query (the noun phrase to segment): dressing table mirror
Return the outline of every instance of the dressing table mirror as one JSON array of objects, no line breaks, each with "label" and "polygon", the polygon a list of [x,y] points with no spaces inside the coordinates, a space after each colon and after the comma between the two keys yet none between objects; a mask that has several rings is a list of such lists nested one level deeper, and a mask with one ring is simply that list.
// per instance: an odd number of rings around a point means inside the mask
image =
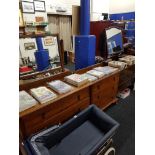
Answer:
[{"label": "dressing table mirror", "polygon": [[[120,58],[121,57],[125,56],[123,44],[122,30],[119,28],[115,27],[111,27],[107,29],[106,30],[107,52],[107,58],[111,58],[112,60],[116,60],[117,63],[121,61]],[[135,77],[134,78],[135,72],[135,65],[133,64],[129,66],[128,66],[120,71],[119,81],[119,85],[118,87],[119,91],[124,90],[126,88],[134,85],[134,81]]]},{"label": "dressing table mirror", "polygon": [[20,79],[32,79],[41,78],[47,75],[47,76],[54,75],[57,73],[61,72],[64,70],[63,67],[63,63],[62,56],[61,52],[62,48],[60,45],[60,42],[58,34],[52,34],[48,35],[42,35],[41,38],[42,45],[44,50],[48,51],[49,55],[49,66],[45,69],[42,71],[37,71],[36,66],[37,66],[36,64],[35,53],[38,49],[36,41],[36,36],[21,38],[19,40],[19,53],[20,51],[19,57],[20,55],[19,61],[20,67],[25,66],[31,68],[31,71],[23,73],[20,73]]},{"label": "dressing table mirror", "polygon": [[106,29],[106,35],[107,51],[107,58],[113,58],[118,56],[124,52],[123,43],[122,34],[122,30],[119,28],[113,27],[109,27],[111,28]]}]

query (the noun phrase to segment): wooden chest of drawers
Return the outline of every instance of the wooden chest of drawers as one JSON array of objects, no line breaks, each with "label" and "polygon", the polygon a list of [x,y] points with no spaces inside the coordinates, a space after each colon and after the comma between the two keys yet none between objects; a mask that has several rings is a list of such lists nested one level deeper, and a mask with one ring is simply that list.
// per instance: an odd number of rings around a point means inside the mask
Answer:
[{"label": "wooden chest of drawers", "polygon": [[91,95],[91,104],[96,104],[99,108],[104,109],[107,107],[111,104],[116,102],[117,101],[116,97],[118,88],[119,74],[118,72],[110,76],[104,78],[92,85],[90,89]]},{"label": "wooden chest of drawers", "polygon": [[[44,105],[37,105],[40,106],[40,107],[32,112],[30,108],[29,110],[28,108],[28,112],[24,114],[21,113],[20,120],[20,128],[22,132],[22,136],[25,138],[29,136],[33,133],[35,133],[43,129],[56,124],[62,123],[67,120],[73,116],[77,113],[89,106],[90,100],[89,91],[89,87],[85,87],[83,88],[77,88],[76,91],[65,96],[65,95],[60,96],[60,98],[56,99],[57,100],[51,102]],[[34,108],[36,107],[32,108],[33,109],[36,109]]]}]

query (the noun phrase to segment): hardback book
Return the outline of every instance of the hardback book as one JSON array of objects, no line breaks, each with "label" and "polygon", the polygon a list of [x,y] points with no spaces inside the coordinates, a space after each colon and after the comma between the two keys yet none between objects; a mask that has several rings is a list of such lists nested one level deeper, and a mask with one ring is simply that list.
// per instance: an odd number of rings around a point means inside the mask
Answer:
[{"label": "hardback book", "polygon": [[102,72],[107,75],[114,72],[118,70],[118,68],[116,68],[108,66],[103,66],[105,67],[97,67],[93,69],[101,72]]},{"label": "hardback book", "polygon": [[99,78],[103,77],[105,74],[102,72],[95,70],[91,70],[87,72],[86,73],[96,77]]},{"label": "hardback book", "polygon": [[73,87],[69,85],[64,82],[59,80],[54,80],[56,81],[53,81],[49,83],[48,84],[51,89],[52,87],[52,89],[60,94],[66,93],[74,89],[73,88]]},{"label": "hardback book", "polygon": [[34,88],[30,90],[31,94],[41,103],[44,103],[52,100],[56,98],[57,96],[54,92],[43,86],[43,87]]},{"label": "hardback book", "polygon": [[83,74],[82,75],[87,77],[90,82],[97,80],[98,78],[92,75],[85,73]]},{"label": "hardback book", "polygon": [[38,102],[29,94],[25,91],[20,91],[19,94],[19,112],[20,112],[32,107],[33,106],[35,106]]},{"label": "hardback book", "polygon": [[85,76],[78,74],[74,74],[64,77],[65,81],[76,86],[80,86],[85,84],[89,82],[88,78]]}]

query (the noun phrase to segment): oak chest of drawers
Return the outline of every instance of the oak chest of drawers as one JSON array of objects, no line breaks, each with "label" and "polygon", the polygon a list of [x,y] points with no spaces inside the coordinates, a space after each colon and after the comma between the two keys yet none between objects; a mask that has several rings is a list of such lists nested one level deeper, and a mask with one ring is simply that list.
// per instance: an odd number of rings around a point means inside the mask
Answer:
[{"label": "oak chest of drawers", "polygon": [[111,75],[112,76],[108,76],[106,77],[101,79],[90,87],[90,89],[91,97],[90,95],[91,100],[91,104],[96,104],[99,108],[104,109],[110,105],[111,104],[116,102],[117,100],[116,98],[117,94],[119,78],[119,74],[118,72]]}]

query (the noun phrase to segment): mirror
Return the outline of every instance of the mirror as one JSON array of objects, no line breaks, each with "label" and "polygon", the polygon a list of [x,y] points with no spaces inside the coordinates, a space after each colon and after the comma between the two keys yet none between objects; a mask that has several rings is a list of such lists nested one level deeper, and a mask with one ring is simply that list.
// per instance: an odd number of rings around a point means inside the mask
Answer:
[{"label": "mirror", "polygon": [[[19,62],[20,66],[28,66],[30,63],[35,65],[36,64],[35,57],[34,53],[38,50],[37,46],[36,39],[35,37],[30,37],[28,38],[20,38],[19,41],[19,49],[20,55],[19,53],[20,58]],[[42,42],[43,48],[48,50],[50,59],[50,68],[56,68],[61,66],[62,67],[61,61],[60,50],[60,43],[58,37],[58,35],[45,35],[47,36],[42,36]]]},{"label": "mirror", "polygon": [[106,37],[107,45],[108,57],[110,57],[117,54],[120,54],[124,51],[123,46],[122,33],[121,29],[113,27],[106,29]]}]

